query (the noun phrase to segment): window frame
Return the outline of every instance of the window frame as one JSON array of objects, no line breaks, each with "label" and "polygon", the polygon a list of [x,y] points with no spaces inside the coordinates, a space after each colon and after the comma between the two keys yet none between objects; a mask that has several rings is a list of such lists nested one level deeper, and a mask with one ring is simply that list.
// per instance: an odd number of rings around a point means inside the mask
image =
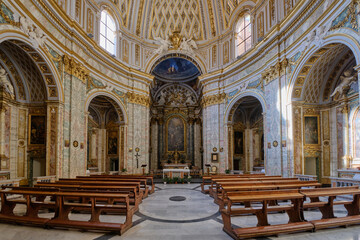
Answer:
[{"label": "window frame", "polygon": [[[252,28],[251,17],[249,13],[244,13],[238,20],[236,23],[235,30],[235,51],[236,57],[240,56],[245,53],[250,49],[252,48],[252,39],[253,33]],[[249,17],[249,20],[247,24],[246,18]],[[243,36],[242,37],[239,35],[243,34]],[[240,39],[242,40],[240,42],[239,38]]]},{"label": "window frame", "polygon": [[[104,49],[111,54],[116,56],[116,55],[117,46],[116,48],[117,41],[117,26],[114,17],[105,9],[101,11],[100,21],[99,36],[99,45]],[[103,15],[104,13],[105,23],[103,20]],[[111,40],[111,33],[113,37]],[[111,28],[112,26],[113,24],[113,28]]]}]

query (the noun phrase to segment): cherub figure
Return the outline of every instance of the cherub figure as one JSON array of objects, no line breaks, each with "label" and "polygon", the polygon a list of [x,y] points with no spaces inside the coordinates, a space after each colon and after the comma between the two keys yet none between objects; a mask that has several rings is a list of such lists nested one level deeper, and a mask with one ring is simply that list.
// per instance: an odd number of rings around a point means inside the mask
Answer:
[{"label": "cherub figure", "polygon": [[341,96],[344,94],[344,90],[352,84],[352,82],[356,81],[357,79],[356,75],[352,75],[352,70],[350,69],[345,71],[344,71],[343,75],[345,76],[340,76],[340,80],[341,80],[340,84],[337,86],[333,92],[330,97],[334,97],[338,92],[340,97]]},{"label": "cherub figure", "polygon": [[191,38],[187,40],[184,38],[183,38],[179,48],[183,51],[191,55],[194,55],[195,53],[193,49],[198,49],[196,42]]},{"label": "cherub figure", "polygon": [[160,43],[160,47],[155,51],[155,54],[159,54],[159,55],[164,53],[164,52],[168,51],[168,50],[171,46],[171,42],[169,40],[168,36],[166,36],[166,39],[163,39],[159,37],[155,37],[155,41],[156,40]]}]

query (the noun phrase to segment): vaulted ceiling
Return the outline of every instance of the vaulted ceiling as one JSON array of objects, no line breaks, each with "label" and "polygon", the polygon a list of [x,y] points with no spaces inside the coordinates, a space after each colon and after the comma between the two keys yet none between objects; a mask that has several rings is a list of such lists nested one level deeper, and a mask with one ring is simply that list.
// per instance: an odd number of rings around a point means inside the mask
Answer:
[{"label": "vaulted ceiling", "polygon": [[[126,0],[116,0],[115,4],[117,8],[114,12],[119,12],[122,23],[122,27],[136,35],[148,39],[153,39],[156,37],[164,38],[175,30],[178,30],[182,36],[200,41],[213,38],[225,32],[231,25],[231,19],[239,9],[250,8],[250,5],[254,6],[256,1],[226,0],[213,1],[209,0],[140,0],[136,1]],[[102,2],[99,0],[97,2]]]}]

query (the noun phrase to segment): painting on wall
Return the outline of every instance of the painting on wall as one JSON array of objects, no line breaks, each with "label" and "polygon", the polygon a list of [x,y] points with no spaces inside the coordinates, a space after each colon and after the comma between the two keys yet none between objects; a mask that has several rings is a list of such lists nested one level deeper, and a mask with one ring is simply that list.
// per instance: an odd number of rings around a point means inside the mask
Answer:
[{"label": "painting on wall", "polygon": [[185,126],[183,120],[179,117],[173,117],[168,121],[167,126],[167,151],[181,151],[179,152],[185,151]]},{"label": "painting on wall", "polygon": [[108,155],[117,155],[118,153],[118,132],[116,131],[109,131],[108,134]]},{"label": "painting on wall", "polygon": [[32,145],[44,145],[46,142],[46,116],[42,115],[30,115],[29,118],[29,144]]},{"label": "painting on wall", "polygon": [[320,137],[319,132],[319,116],[305,116],[304,119],[304,139],[305,145],[317,145],[320,143],[319,138]]},{"label": "painting on wall", "polygon": [[234,154],[236,154],[243,155],[244,153],[244,145],[243,132],[239,131],[235,131],[234,134]]}]

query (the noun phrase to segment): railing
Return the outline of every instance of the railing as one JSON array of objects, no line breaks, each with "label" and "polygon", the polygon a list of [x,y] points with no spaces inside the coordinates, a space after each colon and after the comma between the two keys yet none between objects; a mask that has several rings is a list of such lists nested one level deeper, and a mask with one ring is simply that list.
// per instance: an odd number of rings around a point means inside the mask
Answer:
[{"label": "railing", "polygon": [[48,183],[55,182],[56,180],[56,176],[54,175],[50,175],[52,176],[43,176],[35,177],[33,178],[33,182],[38,183]]},{"label": "railing", "polygon": [[295,174],[295,178],[296,176],[299,180],[304,181],[316,181],[318,180],[316,175],[309,175]]},{"label": "railing", "polygon": [[349,186],[360,185],[360,180],[349,178],[339,178],[331,177],[331,183],[332,187],[344,187]]}]

